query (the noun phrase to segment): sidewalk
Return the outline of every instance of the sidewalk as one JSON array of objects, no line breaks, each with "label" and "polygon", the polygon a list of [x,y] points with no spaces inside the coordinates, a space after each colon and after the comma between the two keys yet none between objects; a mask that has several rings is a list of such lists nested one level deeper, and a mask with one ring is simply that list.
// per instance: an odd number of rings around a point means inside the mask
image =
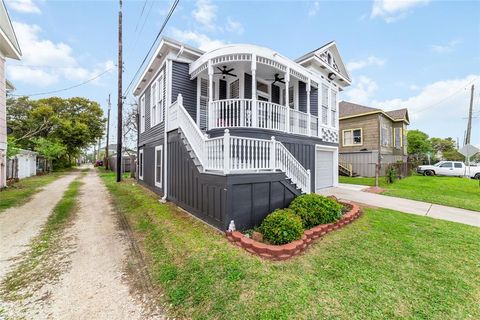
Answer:
[{"label": "sidewalk", "polygon": [[339,184],[339,187],[327,188],[318,193],[325,195],[333,195],[339,199],[349,200],[354,202],[371,206],[384,208],[412,214],[421,215],[443,220],[451,221],[474,226],[480,227],[480,212],[473,211],[434,204],[424,202],[401,198],[381,195],[362,191],[364,189],[369,187],[364,186],[345,184]]}]

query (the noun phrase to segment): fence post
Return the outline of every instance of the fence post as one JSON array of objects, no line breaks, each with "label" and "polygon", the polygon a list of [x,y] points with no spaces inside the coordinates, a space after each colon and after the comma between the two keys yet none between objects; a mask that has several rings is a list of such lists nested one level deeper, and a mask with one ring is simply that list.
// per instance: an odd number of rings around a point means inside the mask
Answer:
[{"label": "fence post", "polygon": [[311,193],[311,170],[309,169],[307,169],[307,174],[308,178],[306,192],[307,194]]},{"label": "fence post", "polygon": [[225,129],[224,134],[224,173],[227,174],[230,172],[230,136],[229,129]]},{"label": "fence post", "polygon": [[274,136],[271,137],[270,150],[270,167],[274,172],[276,169],[276,141]]}]

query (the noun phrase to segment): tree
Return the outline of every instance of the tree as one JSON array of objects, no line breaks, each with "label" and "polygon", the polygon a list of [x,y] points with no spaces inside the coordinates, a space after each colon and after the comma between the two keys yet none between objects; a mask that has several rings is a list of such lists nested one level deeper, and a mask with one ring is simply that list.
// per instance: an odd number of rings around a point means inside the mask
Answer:
[{"label": "tree", "polygon": [[428,153],[432,151],[432,147],[431,143],[427,134],[419,130],[410,130],[407,134],[407,148],[408,154],[414,156],[418,160],[422,158],[425,158]]},{"label": "tree", "polygon": [[43,138],[51,140],[50,147],[60,144],[65,148],[64,157],[67,157],[67,165],[71,164],[71,159],[78,156],[83,149],[97,142],[99,138],[103,136],[105,119],[103,117],[103,112],[98,103],[81,97],[76,97],[65,99],[54,97],[36,100],[30,100],[26,97],[19,98],[9,98],[7,102],[7,119],[8,125],[14,129],[14,135],[18,143],[22,148],[29,149],[35,149],[37,138]]},{"label": "tree", "polygon": [[66,151],[66,147],[58,141],[54,140],[50,140],[42,137],[41,138],[37,138],[35,141],[35,151],[36,151],[42,155],[48,160],[57,160],[64,155],[65,155]]},{"label": "tree", "polygon": [[7,159],[10,159],[19,153],[19,149],[17,145],[16,139],[12,136],[7,136]]},{"label": "tree", "polygon": [[433,137],[430,140],[434,151],[436,155],[440,155],[442,160],[459,161],[463,161],[465,157],[456,150],[456,143],[454,139],[450,137],[448,137],[445,139]]}]

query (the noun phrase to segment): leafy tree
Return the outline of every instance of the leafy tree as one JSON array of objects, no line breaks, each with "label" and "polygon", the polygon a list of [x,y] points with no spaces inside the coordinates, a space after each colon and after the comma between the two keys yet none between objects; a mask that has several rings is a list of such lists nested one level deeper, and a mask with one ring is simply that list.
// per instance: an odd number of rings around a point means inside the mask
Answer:
[{"label": "leafy tree", "polygon": [[431,143],[427,134],[419,130],[410,130],[407,134],[407,148],[408,154],[414,156],[417,160],[425,157],[428,153],[432,151],[432,147]]},{"label": "leafy tree", "polygon": [[13,128],[15,137],[18,143],[22,148],[33,149],[37,146],[36,142],[38,138],[43,138],[51,140],[50,148],[56,144],[61,144],[65,149],[64,157],[66,155],[68,164],[71,163],[71,159],[78,156],[83,149],[97,142],[99,138],[103,135],[105,119],[103,117],[103,112],[98,103],[81,97],[76,97],[65,99],[57,97],[53,97],[36,100],[30,100],[26,97],[19,98],[9,98],[7,101],[7,121],[9,126]]},{"label": "leafy tree", "polygon": [[66,148],[61,142],[54,140],[50,140],[42,137],[35,140],[35,151],[39,152],[42,155],[48,160],[57,160],[66,154]]},{"label": "leafy tree", "polygon": [[19,151],[16,140],[13,136],[7,136],[7,159],[10,159],[16,155]]}]

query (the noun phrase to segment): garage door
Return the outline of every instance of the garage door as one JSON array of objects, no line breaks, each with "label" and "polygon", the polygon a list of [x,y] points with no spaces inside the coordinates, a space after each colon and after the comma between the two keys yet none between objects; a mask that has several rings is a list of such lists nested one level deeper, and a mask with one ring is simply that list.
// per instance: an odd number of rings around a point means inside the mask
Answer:
[{"label": "garage door", "polygon": [[329,187],[333,186],[333,174],[335,173],[333,169],[333,152],[327,151],[317,150],[316,159],[315,173],[316,177],[316,191],[320,190],[320,189]]}]

